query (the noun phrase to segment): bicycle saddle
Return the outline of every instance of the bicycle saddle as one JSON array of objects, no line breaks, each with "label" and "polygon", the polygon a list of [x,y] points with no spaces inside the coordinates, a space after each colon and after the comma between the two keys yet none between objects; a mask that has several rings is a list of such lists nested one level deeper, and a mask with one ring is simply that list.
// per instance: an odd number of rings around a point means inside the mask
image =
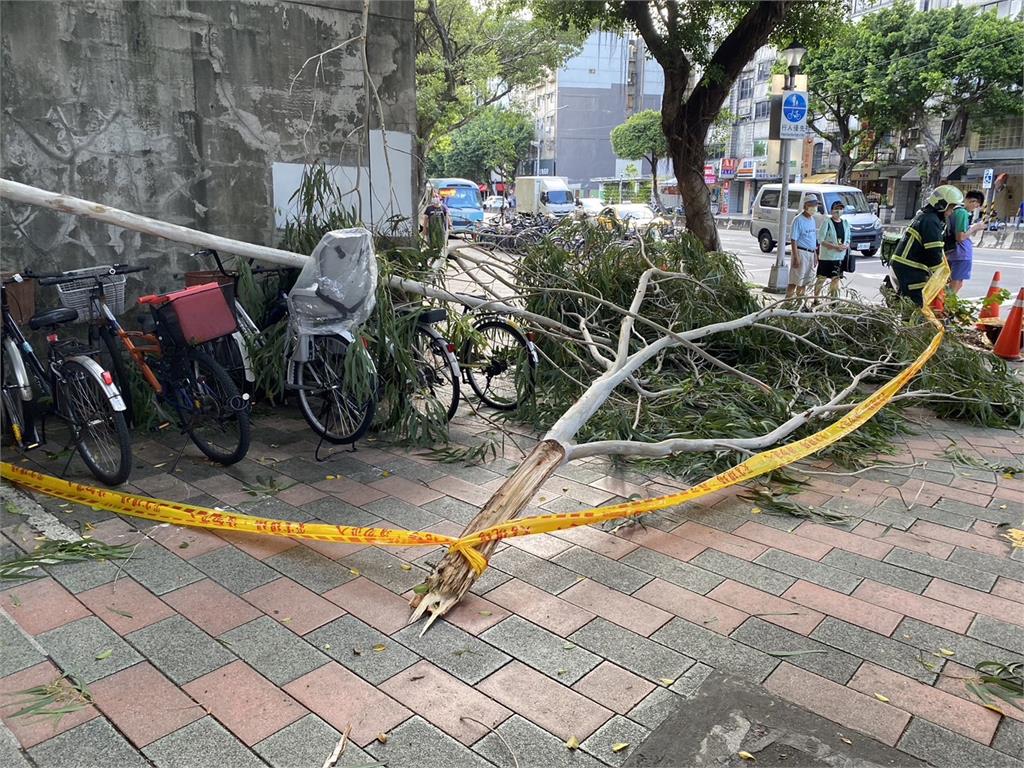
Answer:
[{"label": "bicycle saddle", "polygon": [[[418,321],[420,324],[431,325],[441,322],[447,319],[447,311],[442,308],[434,308],[422,311],[418,316]],[[400,308],[399,313],[404,315],[411,314],[417,310],[410,308]]]},{"label": "bicycle saddle", "polygon": [[32,330],[39,330],[50,327],[54,327],[60,324],[65,323],[72,322],[78,319],[78,312],[76,309],[61,307],[36,313],[29,321],[29,325]]}]

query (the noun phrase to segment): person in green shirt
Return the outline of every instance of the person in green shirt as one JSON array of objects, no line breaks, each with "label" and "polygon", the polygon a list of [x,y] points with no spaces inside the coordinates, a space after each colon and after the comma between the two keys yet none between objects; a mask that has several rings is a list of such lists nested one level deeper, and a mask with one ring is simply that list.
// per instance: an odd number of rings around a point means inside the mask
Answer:
[{"label": "person in green shirt", "polygon": [[948,289],[955,294],[959,292],[966,280],[970,279],[972,273],[973,249],[972,235],[984,228],[982,221],[972,226],[971,222],[974,212],[984,203],[984,195],[981,191],[973,190],[966,193],[963,205],[955,207],[951,213],[947,214],[944,248],[946,258],[949,263],[951,274]]},{"label": "person in green shirt", "polygon": [[830,212],[831,216],[823,220],[818,230],[819,251],[814,294],[819,296],[826,280],[830,281],[828,293],[831,298],[838,297],[842,277],[844,260],[849,251],[850,241],[850,227],[842,218],[844,202],[837,200],[832,203]]}]

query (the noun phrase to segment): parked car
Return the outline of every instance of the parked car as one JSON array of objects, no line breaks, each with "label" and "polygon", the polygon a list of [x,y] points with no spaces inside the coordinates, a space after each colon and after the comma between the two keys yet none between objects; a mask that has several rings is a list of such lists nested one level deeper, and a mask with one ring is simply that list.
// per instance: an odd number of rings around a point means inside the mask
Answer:
[{"label": "parked car", "polygon": [[600,226],[610,230],[618,226],[628,230],[642,233],[652,228],[662,229],[669,226],[669,222],[656,214],[649,205],[635,203],[608,205],[598,214],[597,221]]},{"label": "parked car", "polygon": [[584,214],[588,217],[597,217],[603,209],[605,207],[603,201],[599,198],[588,198],[580,198],[577,203],[578,207],[582,208]]},{"label": "parked car", "polygon": [[485,210],[499,211],[503,208],[509,208],[509,201],[504,196],[496,195],[490,195],[484,202],[483,206]]},{"label": "parked car", "polygon": [[[825,217],[835,201],[841,201],[845,208],[842,218],[849,224],[851,231],[851,247],[866,257],[872,256],[879,250],[882,239],[882,225],[880,219],[871,210],[863,192],[858,188],[833,184],[790,184],[788,190],[789,222],[802,211],[803,201],[808,196],[817,197],[819,204],[819,217]],[[774,251],[778,242],[779,202],[781,191],[781,184],[767,184],[760,189],[753,205],[749,232],[757,238],[761,250],[766,253]]]}]

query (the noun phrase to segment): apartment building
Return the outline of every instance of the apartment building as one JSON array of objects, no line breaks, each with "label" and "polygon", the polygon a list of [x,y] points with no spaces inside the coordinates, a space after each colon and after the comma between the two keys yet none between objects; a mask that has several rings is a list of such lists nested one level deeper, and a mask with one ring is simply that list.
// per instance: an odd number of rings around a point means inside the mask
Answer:
[{"label": "apartment building", "polygon": [[[514,100],[533,116],[535,123],[535,137],[532,156],[520,169],[521,174],[564,176],[584,193],[596,190],[602,181],[624,176],[630,161],[616,158],[611,146],[610,131],[634,113],[646,109],[660,109],[664,75],[659,64],[650,57],[641,38],[633,34],[622,35],[606,32],[594,32],[589,36],[580,52],[538,86],[515,94]],[[649,174],[650,169],[645,167],[641,172]]]}]

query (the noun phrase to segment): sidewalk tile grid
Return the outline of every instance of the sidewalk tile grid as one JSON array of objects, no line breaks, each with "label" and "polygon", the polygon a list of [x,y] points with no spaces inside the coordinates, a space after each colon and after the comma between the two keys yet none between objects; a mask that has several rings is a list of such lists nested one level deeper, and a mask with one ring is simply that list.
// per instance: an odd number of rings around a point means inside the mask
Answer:
[{"label": "sidewalk tile grid", "polygon": [[[998,526],[1022,524],[1021,483],[995,474],[963,469],[941,456],[946,434],[961,434],[986,456],[1009,459],[1021,452],[1021,436],[942,423],[940,438],[913,436],[898,461],[930,459],[929,468],[813,476],[798,500],[840,511],[852,520],[841,527],[754,513],[731,489],[691,506],[650,515],[640,524],[578,528],[499,544],[467,598],[421,637],[423,622],[408,627],[409,598],[444,552],[316,542],[165,526],[38,498],[59,519],[87,523],[97,539],[139,544],[128,561],[51,565],[0,592],[0,715],[28,759],[42,765],[100,764],[178,766],[321,765],[347,730],[350,743],[338,764],[587,767],[624,765],[649,736],[718,669],[834,721],[841,732],[864,735],[936,766],[1012,766],[1024,759],[1024,714],[987,710],[962,684],[980,660],[1024,661],[1024,558],[1014,557]],[[300,421],[275,413],[253,449],[276,461],[272,469],[247,459],[221,475],[186,452],[173,478],[158,468],[173,450],[157,439],[142,441],[137,489],[212,506],[236,504],[249,513],[342,525],[380,525],[458,533],[516,465],[511,456],[476,467],[448,466],[384,443],[370,442],[323,465],[310,459],[315,443]],[[546,483],[529,515],[658,494],[683,486],[667,477],[618,468],[596,458],[563,466]],[[73,672],[88,685],[93,700],[58,722],[12,718],[11,693],[51,682]],[[4,553],[34,547],[35,531],[21,521],[4,525]],[[270,476],[288,489],[254,500],[244,485]],[[452,436],[466,441],[474,434],[460,418]],[[918,499],[908,512],[895,488]]]}]

